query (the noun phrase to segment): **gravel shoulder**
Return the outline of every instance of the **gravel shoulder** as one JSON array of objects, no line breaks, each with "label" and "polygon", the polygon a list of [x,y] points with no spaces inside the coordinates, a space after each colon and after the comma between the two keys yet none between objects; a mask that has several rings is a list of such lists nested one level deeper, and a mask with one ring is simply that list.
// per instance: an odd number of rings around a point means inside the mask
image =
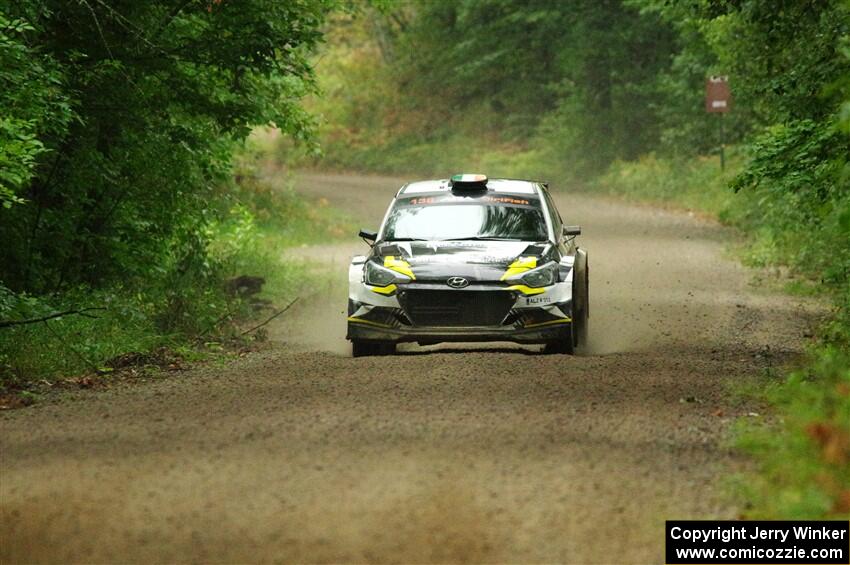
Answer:
[{"label": "gravel shoulder", "polygon": [[[724,253],[732,235],[716,224],[687,215],[563,191],[555,196],[565,221],[583,225],[582,245],[590,251],[591,297],[590,350],[581,356],[544,356],[514,345],[404,347],[397,357],[351,359],[344,339],[345,281],[349,256],[366,250],[361,241],[292,250],[292,254],[322,259],[315,295],[305,296],[269,331],[273,346],[223,367],[203,366],[159,382],[65,395],[30,408],[0,413],[0,562],[244,562],[248,561],[503,562],[663,562],[664,518],[734,518],[738,510],[723,496],[722,479],[745,465],[724,445],[733,419],[760,410],[731,391],[799,353],[815,307],[751,285],[751,274]],[[348,175],[303,174],[295,187],[309,198],[323,198],[374,228],[402,179]]]}]

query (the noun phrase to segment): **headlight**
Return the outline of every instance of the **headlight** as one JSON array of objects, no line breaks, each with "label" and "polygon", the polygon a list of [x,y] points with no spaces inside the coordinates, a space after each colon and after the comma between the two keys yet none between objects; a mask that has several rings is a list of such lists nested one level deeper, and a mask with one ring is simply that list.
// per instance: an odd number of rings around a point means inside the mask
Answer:
[{"label": "headlight", "polygon": [[397,272],[383,267],[372,261],[367,261],[365,268],[365,283],[373,286],[384,287],[394,283],[400,283],[409,282],[411,278]]},{"label": "headlight", "polygon": [[535,288],[549,286],[555,283],[556,277],[556,264],[550,264],[525,272],[520,278],[525,285]]}]

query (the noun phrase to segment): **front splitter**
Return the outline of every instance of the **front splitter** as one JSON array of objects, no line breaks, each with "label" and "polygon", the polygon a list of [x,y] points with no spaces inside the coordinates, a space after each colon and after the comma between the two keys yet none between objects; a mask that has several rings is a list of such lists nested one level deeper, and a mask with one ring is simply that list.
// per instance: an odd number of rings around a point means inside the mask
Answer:
[{"label": "front splitter", "polygon": [[364,320],[355,320],[349,318],[348,323],[347,340],[379,341],[400,343],[407,342],[416,342],[430,344],[444,342],[479,342],[508,341],[517,343],[534,344],[548,343],[571,338],[571,323],[569,319],[548,321],[534,326],[506,327],[502,326],[466,327],[391,327]]}]

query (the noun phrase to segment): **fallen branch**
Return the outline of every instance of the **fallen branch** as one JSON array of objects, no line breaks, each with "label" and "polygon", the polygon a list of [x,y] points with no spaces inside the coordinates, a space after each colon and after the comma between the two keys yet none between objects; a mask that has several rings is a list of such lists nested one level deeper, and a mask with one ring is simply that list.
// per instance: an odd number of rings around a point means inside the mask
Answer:
[{"label": "fallen branch", "polygon": [[73,353],[86,365],[96,373],[101,374],[102,372],[100,368],[94,363],[79,351],[68,343],[64,336],[62,335],[49,325],[45,319],[44,322],[44,326],[60,343],[60,344]]},{"label": "fallen branch", "polygon": [[252,328],[241,333],[240,335],[245,335],[254,331],[264,326],[285,312],[293,305],[297,302],[299,298],[297,297],[285,307],[281,310],[272,315],[272,316],[260,324]]},{"label": "fallen branch", "polygon": [[43,322],[68,315],[78,315],[94,319],[98,319],[98,317],[87,313],[91,311],[101,311],[107,309],[103,307],[92,307],[88,308],[78,309],[54,313],[49,315],[37,318],[22,320],[12,320],[0,321],[0,328],[3,328],[36,323]]},{"label": "fallen branch", "polygon": [[202,337],[203,338],[208,335],[220,325],[223,322],[227,319],[233,317],[234,311],[229,310],[219,318],[205,330],[194,337],[196,341],[203,341]]}]

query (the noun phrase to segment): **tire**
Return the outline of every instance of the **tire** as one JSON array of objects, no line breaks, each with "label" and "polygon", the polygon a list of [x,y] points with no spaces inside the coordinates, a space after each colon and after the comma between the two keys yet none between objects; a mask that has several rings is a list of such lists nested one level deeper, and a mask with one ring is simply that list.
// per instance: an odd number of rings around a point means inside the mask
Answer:
[{"label": "tire", "polygon": [[352,340],[352,356],[357,357],[376,356],[393,355],[396,350],[396,344],[393,342],[367,341],[359,340]]},{"label": "tire", "polygon": [[574,331],[574,339],[577,349],[586,345],[588,337],[589,315],[589,266],[585,271],[584,283],[581,295],[581,306],[577,317],[574,321],[575,330]]}]

